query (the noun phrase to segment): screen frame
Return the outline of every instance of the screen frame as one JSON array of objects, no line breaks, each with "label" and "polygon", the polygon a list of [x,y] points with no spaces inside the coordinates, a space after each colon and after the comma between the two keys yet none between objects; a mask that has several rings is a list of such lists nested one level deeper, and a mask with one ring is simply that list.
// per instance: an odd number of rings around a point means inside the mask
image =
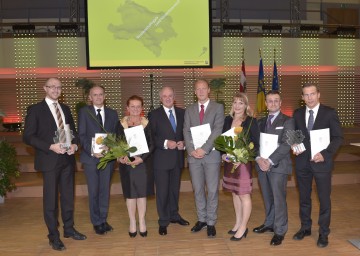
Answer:
[{"label": "screen frame", "polygon": [[212,39],[212,0],[207,0],[208,4],[208,13],[209,21],[208,19],[209,35],[208,41],[209,49],[209,65],[194,65],[196,66],[188,65],[164,65],[134,66],[91,66],[90,63],[89,30],[88,27],[88,0],[85,0],[84,9],[85,7],[85,28],[86,40],[85,38],[86,44],[86,61],[87,69],[90,70],[113,69],[160,69],[167,69],[188,68],[192,69],[197,68],[213,68],[213,62]]}]

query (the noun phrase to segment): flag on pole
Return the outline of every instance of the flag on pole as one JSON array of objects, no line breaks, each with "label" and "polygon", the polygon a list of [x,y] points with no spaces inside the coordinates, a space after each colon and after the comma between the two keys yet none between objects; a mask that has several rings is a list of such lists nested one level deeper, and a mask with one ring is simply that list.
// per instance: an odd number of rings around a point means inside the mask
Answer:
[{"label": "flag on pole", "polygon": [[245,64],[244,59],[242,62],[241,74],[240,79],[240,92],[246,92],[246,79]]},{"label": "flag on pole", "polygon": [[277,67],[276,62],[274,59],[273,75],[272,86],[272,90],[276,90],[278,91],[279,89],[279,85],[278,78]]},{"label": "flag on pole", "polygon": [[259,69],[258,79],[257,98],[257,113],[259,114],[265,111],[266,110],[265,101],[265,94],[264,79],[264,75],[262,58],[260,58]]}]

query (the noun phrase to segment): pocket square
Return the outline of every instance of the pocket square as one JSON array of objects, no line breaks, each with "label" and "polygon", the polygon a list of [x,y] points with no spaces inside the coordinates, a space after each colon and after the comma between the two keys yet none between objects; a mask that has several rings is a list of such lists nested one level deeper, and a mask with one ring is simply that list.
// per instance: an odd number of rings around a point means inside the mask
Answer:
[{"label": "pocket square", "polygon": [[285,127],[276,127],[275,129],[277,130],[278,129],[283,129]]}]

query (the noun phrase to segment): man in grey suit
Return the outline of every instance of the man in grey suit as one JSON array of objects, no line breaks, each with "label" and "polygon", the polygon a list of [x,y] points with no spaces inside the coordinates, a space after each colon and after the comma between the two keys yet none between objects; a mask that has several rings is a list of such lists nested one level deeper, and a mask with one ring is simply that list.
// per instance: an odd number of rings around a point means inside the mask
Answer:
[{"label": "man in grey suit", "polygon": [[[207,227],[207,234],[209,238],[217,236],[215,226],[217,218],[218,196],[219,177],[221,160],[220,152],[214,149],[213,141],[221,134],[224,121],[224,110],[223,105],[217,103],[209,99],[210,90],[208,82],[204,80],[197,80],[194,87],[198,102],[191,105],[185,110],[184,127],[184,136],[186,148],[188,155],[188,160],[190,173],[195,196],[195,200],[198,220],[195,225],[190,231],[197,232]],[[209,124],[211,129],[211,133],[206,142],[199,148],[194,148],[193,140],[190,128],[204,124]]]},{"label": "man in grey suit", "polygon": [[117,111],[104,106],[105,94],[105,89],[101,86],[93,86],[89,93],[89,98],[92,103],[90,106],[86,106],[79,111],[78,124],[79,137],[82,148],[80,160],[83,164],[88,186],[89,201],[90,217],[96,234],[103,235],[107,232],[113,230],[112,226],[108,224],[107,220],[109,204],[110,190],[110,182],[114,167],[114,161],[108,163],[104,170],[99,170],[97,167],[99,160],[103,155],[100,153],[92,153],[92,138],[94,138],[96,133],[116,133],[119,122]]},{"label": "man in grey suit", "polygon": [[[254,233],[275,232],[270,244],[276,246],[281,244],[288,229],[288,219],[286,197],[286,191],[288,176],[292,171],[292,164],[290,156],[290,145],[288,145],[286,133],[290,130],[294,130],[294,120],[281,112],[281,98],[278,91],[269,91],[266,96],[265,103],[269,112],[269,115],[259,120],[258,122],[261,133],[273,134],[278,136],[278,146],[274,152],[270,154],[269,158],[264,158],[259,155],[256,159],[256,169],[257,171],[265,206],[265,220],[263,224],[253,229]],[[261,151],[261,142],[260,149]]]}]

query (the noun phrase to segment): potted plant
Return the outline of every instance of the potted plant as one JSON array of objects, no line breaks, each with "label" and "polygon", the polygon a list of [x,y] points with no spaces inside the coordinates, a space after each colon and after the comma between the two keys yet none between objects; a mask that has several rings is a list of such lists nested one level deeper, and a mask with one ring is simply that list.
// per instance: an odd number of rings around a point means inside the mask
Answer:
[{"label": "potted plant", "polygon": [[82,94],[83,100],[77,103],[75,107],[77,114],[81,108],[87,105],[87,100],[90,90],[95,84],[93,81],[85,78],[81,78],[83,79],[79,79],[75,82],[75,86],[81,88],[82,90]]},{"label": "potted plant", "polygon": [[14,180],[15,178],[19,177],[20,173],[19,168],[19,163],[17,159],[17,155],[15,147],[5,140],[1,139],[0,142],[0,197],[4,198],[8,192],[13,191],[16,187]]},{"label": "potted plant", "polygon": [[225,84],[226,78],[215,78],[210,81],[210,86],[211,90],[215,92],[215,96],[216,102],[217,102],[221,104],[225,107],[225,103],[224,100],[219,100],[219,95],[223,93],[221,89],[225,86]]}]

